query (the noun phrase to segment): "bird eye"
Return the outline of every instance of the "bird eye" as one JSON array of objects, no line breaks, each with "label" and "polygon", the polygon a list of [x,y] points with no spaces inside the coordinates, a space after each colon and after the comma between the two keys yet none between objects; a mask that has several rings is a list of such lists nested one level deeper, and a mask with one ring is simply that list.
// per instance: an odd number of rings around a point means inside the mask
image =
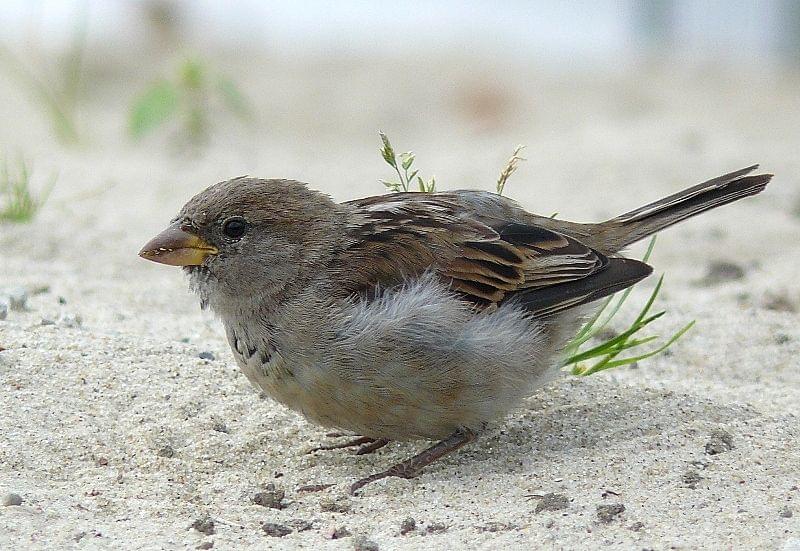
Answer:
[{"label": "bird eye", "polygon": [[231,238],[237,239],[243,236],[247,227],[246,221],[240,217],[232,217],[225,221],[222,228],[223,233],[227,236]]}]

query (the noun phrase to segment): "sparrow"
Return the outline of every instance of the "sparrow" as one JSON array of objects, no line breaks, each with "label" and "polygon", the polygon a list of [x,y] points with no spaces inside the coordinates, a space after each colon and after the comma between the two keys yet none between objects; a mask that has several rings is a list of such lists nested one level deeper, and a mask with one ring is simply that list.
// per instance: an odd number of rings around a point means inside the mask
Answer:
[{"label": "sparrow", "polygon": [[762,191],[773,175],[753,175],[758,164],[705,182],[601,223],[579,223],[531,214],[510,198],[484,191],[412,192],[387,194],[339,203],[295,180],[240,177],[212,185],[189,200],[169,227],[146,244],[139,254],[147,260],[182,267],[203,308],[210,308],[221,320],[237,364],[251,383],[277,401],[317,424],[362,435],[352,441],[318,450],[361,445],[357,453],[369,453],[393,441],[424,439],[439,441],[411,458],[351,484],[351,493],[374,481],[389,477],[413,478],[428,464],[474,440],[492,421],[503,417],[561,370],[562,352],[595,301],[633,285],[653,272],[649,264],[619,255],[627,246],[690,217]]}]

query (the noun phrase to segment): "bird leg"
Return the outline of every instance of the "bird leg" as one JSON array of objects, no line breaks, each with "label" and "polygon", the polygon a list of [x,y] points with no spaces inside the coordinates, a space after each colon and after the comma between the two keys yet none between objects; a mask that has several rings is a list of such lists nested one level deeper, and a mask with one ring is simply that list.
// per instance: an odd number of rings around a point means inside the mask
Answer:
[{"label": "bird leg", "polygon": [[[317,451],[341,449],[351,447],[359,446],[356,455],[360,455],[372,453],[378,449],[388,444],[389,440],[384,438],[374,438],[361,436],[341,443],[335,444],[325,445],[313,448],[307,452],[309,454]],[[350,436],[337,433],[333,433],[330,435],[345,436]]]},{"label": "bird leg", "polygon": [[373,442],[366,443],[362,445],[356,450],[355,455],[363,455],[372,453],[388,444],[389,440],[385,438],[379,438],[372,441]]},{"label": "bird leg", "polygon": [[445,439],[407,460],[397,464],[384,471],[372,475],[355,482],[350,488],[350,493],[353,494],[364,486],[378,480],[392,476],[409,479],[417,476],[422,469],[433,462],[474,440],[476,436],[474,432],[462,427]]}]

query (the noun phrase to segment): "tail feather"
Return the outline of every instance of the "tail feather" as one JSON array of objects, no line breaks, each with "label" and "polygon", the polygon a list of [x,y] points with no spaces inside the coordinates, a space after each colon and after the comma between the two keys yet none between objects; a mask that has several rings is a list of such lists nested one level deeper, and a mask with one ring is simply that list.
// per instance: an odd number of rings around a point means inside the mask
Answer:
[{"label": "tail feather", "polygon": [[614,232],[617,236],[615,245],[617,250],[688,218],[717,207],[763,191],[773,175],[769,174],[747,176],[759,166],[754,165],[749,167],[715,178],[629,212],[608,221],[608,227],[614,228]]}]

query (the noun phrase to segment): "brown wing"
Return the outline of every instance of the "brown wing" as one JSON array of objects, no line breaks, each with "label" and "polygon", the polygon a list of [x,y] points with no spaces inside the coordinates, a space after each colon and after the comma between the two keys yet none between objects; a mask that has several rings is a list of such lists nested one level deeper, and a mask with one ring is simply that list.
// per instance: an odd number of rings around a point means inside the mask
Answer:
[{"label": "brown wing", "polygon": [[[439,193],[435,194],[405,193],[366,198],[348,203],[355,209],[352,225],[349,229],[350,242],[339,258],[338,274],[349,294],[369,295],[374,288],[395,286],[406,278],[432,270],[465,299],[481,309],[516,298],[533,312],[553,312],[605,296],[593,296],[616,284],[632,285],[630,273],[615,274],[611,282],[599,277],[598,285],[591,285],[597,274],[607,272],[608,265],[617,263],[573,238],[540,226],[482,218],[471,205],[463,206],[461,194]],[[575,289],[569,286],[579,281],[584,283]]]}]

